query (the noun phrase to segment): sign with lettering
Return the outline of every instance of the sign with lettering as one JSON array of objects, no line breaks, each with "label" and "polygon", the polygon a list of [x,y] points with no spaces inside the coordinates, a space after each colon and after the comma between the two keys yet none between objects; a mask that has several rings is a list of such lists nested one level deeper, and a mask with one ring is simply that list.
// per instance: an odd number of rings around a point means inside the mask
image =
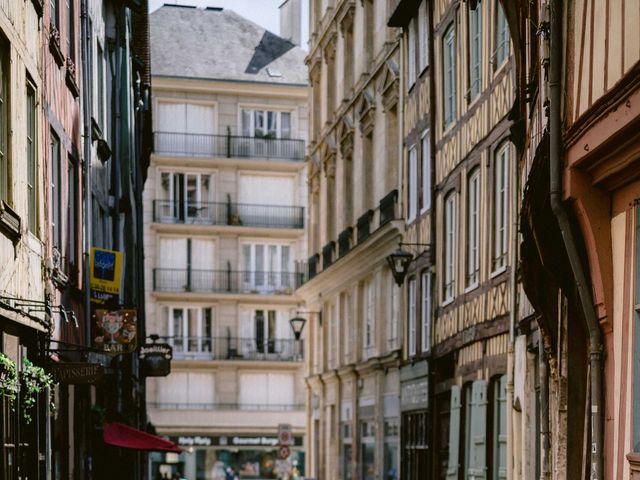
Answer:
[{"label": "sign with lettering", "polygon": [[[260,435],[252,436],[243,436],[237,435],[235,436],[171,436],[169,439],[180,446],[189,447],[227,447],[231,446],[242,447],[260,447],[275,448],[279,445],[277,436],[264,436]],[[303,445],[303,437],[299,436],[294,436],[292,440],[291,447],[295,446],[299,447]]]},{"label": "sign with lettering", "polygon": [[406,382],[401,384],[401,394],[400,398],[402,410],[420,409],[424,409],[428,408],[428,382],[427,378],[423,378],[408,382]]},{"label": "sign with lettering", "polygon": [[172,347],[167,344],[152,343],[140,346],[139,357],[143,374],[148,377],[158,377],[167,376],[170,372],[172,353]]},{"label": "sign with lettering", "polygon": [[90,255],[90,288],[95,291],[104,292],[117,295],[120,291],[122,263],[122,252],[108,250],[92,247]]},{"label": "sign with lettering", "polygon": [[46,369],[52,376],[55,382],[63,384],[96,384],[102,379],[104,372],[102,365],[94,363],[53,363],[48,365]]},{"label": "sign with lettering", "polygon": [[93,321],[94,325],[93,334],[93,347],[108,353],[113,354],[130,353],[136,351],[137,341],[137,314],[136,310],[130,309],[117,310],[95,309],[93,316]]}]

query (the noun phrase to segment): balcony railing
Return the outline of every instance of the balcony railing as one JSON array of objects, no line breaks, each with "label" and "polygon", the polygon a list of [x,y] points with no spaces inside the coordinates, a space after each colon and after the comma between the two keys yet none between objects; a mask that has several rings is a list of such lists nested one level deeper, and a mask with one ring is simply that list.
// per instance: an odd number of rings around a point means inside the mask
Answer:
[{"label": "balcony railing", "polygon": [[154,291],[165,292],[231,293],[262,294],[292,294],[294,290],[302,284],[303,272],[274,272],[252,271],[213,270],[155,268],[153,272],[153,283]]},{"label": "balcony railing", "polygon": [[153,221],[159,223],[173,223],[211,225],[223,225],[277,228],[291,228],[300,229],[304,227],[304,208],[295,206],[262,205],[230,203],[176,201],[166,200],[154,200]]},{"label": "balcony railing", "polygon": [[237,360],[260,361],[302,361],[304,354],[304,347],[303,340],[297,341],[293,339],[289,339],[234,337],[229,336],[221,337],[199,336],[175,336],[163,338],[173,347],[173,355],[176,360]]},{"label": "balcony railing", "polygon": [[252,404],[230,403],[222,403],[208,402],[204,403],[194,402],[186,402],[149,402],[147,405],[152,408],[163,410],[208,410],[213,411],[222,410],[226,411],[233,410],[260,411],[301,411],[305,409],[305,405],[293,403],[291,404]]},{"label": "balcony railing", "polygon": [[305,151],[304,140],[294,139],[284,139],[262,138],[227,135],[218,135],[165,132],[154,132],[154,147],[157,154],[180,156],[203,157],[250,158],[260,158],[294,160],[298,161],[303,160]]}]

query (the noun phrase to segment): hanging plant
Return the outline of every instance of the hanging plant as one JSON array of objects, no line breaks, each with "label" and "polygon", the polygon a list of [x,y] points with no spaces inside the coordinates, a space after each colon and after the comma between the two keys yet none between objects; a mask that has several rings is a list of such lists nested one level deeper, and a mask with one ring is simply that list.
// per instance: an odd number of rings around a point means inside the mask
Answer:
[{"label": "hanging plant", "polygon": [[[53,386],[53,379],[50,375],[46,373],[42,367],[35,366],[30,360],[24,359],[23,368],[21,372],[21,380],[24,390],[21,397],[22,403],[23,418],[28,425],[32,420],[31,411],[37,401],[37,395],[44,391],[48,387]],[[51,397],[49,403],[50,409],[52,406]]]},{"label": "hanging plant", "polygon": [[5,355],[0,352],[0,395],[7,397],[12,405],[16,398],[16,396],[19,390],[19,385],[17,371],[15,362]]}]

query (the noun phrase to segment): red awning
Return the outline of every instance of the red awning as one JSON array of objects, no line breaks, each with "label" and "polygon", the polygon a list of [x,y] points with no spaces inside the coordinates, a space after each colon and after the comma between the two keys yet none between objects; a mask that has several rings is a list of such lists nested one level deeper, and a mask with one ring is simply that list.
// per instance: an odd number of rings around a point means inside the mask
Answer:
[{"label": "red awning", "polygon": [[148,433],[117,422],[114,422],[109,424],[105,424],[103,437],[106,444],[124,448],[149,451],[156,451],[180,453],[183,450],[177,446],[172,442],[163,438]]}]

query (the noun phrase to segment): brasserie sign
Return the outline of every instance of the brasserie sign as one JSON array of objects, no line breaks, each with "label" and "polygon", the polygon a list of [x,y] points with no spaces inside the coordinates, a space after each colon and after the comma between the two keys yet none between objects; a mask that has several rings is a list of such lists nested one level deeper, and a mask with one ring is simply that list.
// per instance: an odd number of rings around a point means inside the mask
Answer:
[{"label": "brasserie sign", "polygon": [[56,382],[63,384],[96,384],[102,379],[104,372],[102,365],[95,363],[55,363],[47,366],[47,370]]}]

